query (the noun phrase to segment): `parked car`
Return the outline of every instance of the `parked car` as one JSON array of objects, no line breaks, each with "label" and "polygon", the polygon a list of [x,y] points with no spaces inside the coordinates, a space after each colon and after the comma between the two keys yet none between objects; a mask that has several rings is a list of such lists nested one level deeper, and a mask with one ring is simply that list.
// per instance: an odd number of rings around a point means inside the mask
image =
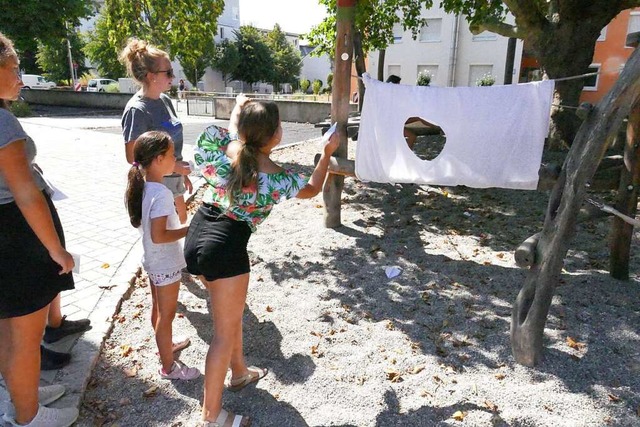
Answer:
[{"label": "parked car", "polygon": [[22,74],[21,78],[24,84],[23,89],[50,89],[56,87],[56,83],[48,81],[41,75],[26,74]]},{"label": "parked car", "polygon": [[106,92],[106,87],[112,84],[117,84],[116,80],[101,78],[93,79],[88,81],[87,88],[87,92]]}]

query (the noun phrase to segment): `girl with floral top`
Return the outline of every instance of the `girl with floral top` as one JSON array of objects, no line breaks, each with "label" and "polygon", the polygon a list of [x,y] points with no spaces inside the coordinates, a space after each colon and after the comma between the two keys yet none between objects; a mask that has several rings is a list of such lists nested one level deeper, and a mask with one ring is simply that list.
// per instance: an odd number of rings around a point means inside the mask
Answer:
[{"label": "girl with floral top", "polygon": [[243,354],[242,333],[242,319],[248,287],[250,267],[247,246],[250,235],[269,214],[275,204],[290,198],[312,198],[320,192],[326,175],[330,157],[340,144],[335,134],[328,141],[317,165],[309,178],[282,168],[270,159],[270,152],[281,142],[282,134],[278,108],[274,102],[252,101],[240,94],[232,113],[229,131],[212,125],[200,135],[195,160],[210,186],[204,195],[203,203],[192,220],[185,242],[185,256],[189,272],[198,275],[209,291],[212,315],[216,330],[206,358],[203,409],[204,425],[209,427],[246,426],[251,421],[246,417],[229,413],[222,408],[222,395],[227,368],[231,368],[231,377],[226,386],[229,391],[237,391],[267,375],[267,369],[246,365]]}]

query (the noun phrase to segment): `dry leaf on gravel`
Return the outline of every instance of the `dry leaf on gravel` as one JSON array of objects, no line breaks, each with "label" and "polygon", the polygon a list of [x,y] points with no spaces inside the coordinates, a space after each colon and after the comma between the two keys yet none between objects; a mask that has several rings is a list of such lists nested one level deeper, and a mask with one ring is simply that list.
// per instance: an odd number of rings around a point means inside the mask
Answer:
[{"label": "dry leaf on gravel", "polygon": [[467,416],[467,412],[460,411],[456,411],[452,416],[453,419],[457,421],[463,421],[466,416]]}]

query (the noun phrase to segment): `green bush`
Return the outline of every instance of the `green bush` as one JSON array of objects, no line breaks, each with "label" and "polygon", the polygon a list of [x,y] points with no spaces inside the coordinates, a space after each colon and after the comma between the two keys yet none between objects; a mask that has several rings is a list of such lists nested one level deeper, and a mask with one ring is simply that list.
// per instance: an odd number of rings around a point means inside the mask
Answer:
[{"label": "green bush", "polygon": [[305,78],[304,78],[300,80],[300,89],[301,89],[303,93],[307,93],[308,90],[311,84],[309,80]]},{"label": "green bush", "polygon": [[422,71],[418,74],[417,78],[416,83],[417,86],[429,86],[432,78],[432,75],[427,71]]},{"label": "green bush", "polygon": [[318,95],[320,92],[322,88],[323,84],[321,80],[317,79],[315,81],[314,79],[312,86],[312,90],[314,95]]},{"label": "green bush", "polygon": [[9,109],[17,117],[28,117],[32,115],[32,111],[28,103],[19,99],[18,101],[12,102]]},{"label": "green bush", "polygon": [[112,83],[108,85],[107,85],[105,89],[105,92],[108,93],[119,93],[119,84],[117,83]]},{"label": "green bush", "polygon": [[172,98],[177,98],[178,94],[178,88],[176,85],[172,85],[169,91],[169,96]]},{"label": "green bush", "polygon": [[476,85],[479,86],[492,86],[495,82],[495,77],[489,73],[487,73],[477,80],[476,81]]},{"label": "green bush", "polygon": [[333,73],[329,73],[327,76],[327,80],[328,92],[330,92],[332,91],[332,87],[334,75]]}]

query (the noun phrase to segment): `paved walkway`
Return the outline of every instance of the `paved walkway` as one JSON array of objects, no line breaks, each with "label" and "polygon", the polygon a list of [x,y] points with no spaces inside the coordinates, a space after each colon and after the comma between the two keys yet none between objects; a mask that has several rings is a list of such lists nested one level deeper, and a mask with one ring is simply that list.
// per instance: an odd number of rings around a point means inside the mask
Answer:
[{"label": "paved walkway", "polygon": [[[52,406],[60,407],[79,405],[90,374],[99,356],[102,343],[112,326],[112,317],[130,287],[130,282],[137,272],[141,251],[139,232],[130,226],[124,204],[124,195],[128,166],[124,160],[124,149],[119,131],[120,118],[112,117],[35,117],[20,120],[27,133],[34,139],[38,148],[37,160],[47,177],[68,197],[55,202],[65,231],[68,251],[81,255],[79,274],[74,274],[76,289],[62,294],[63,313],[71,319],[90,318],[94,328],[79,337],[68,337],[49,347],[55,350],[72,352],[72,363],[60,371],[42,372],[42,383],[63,383],[69,388],[67,394]],[[209,117],[181,117],[188,135],[195,135],[211,123],[225,124]],[[319,136],[319,131],[311,125],[283,124],[286,136],[288,127],[296,137],[302,140]],[[193,141],[186,139],[183,154],[186,159],[192,158]],[[0,402],[7,400],[8,396],[4,387],[0,387]],[[203,183],[200,178],[193,187]],[[5,406],[0,404],[0,416]]]}]

